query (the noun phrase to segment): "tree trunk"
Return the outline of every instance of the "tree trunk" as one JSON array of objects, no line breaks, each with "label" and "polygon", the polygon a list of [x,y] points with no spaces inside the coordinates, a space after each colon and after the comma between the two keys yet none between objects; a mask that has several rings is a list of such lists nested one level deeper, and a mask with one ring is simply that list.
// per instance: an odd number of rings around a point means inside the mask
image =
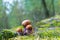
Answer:
[{"label": "tree trunk", "polygon": [[42,0],[42,2],[45,12],[45,17],[48,18],[49,16],[49,12],[47,8],[47,6],[45,0]]},{"label": "tree trunk", "polygon": [[54,0],[52,0],[53,12],[52,16],[56,15],[55,14],[54,2]]}]

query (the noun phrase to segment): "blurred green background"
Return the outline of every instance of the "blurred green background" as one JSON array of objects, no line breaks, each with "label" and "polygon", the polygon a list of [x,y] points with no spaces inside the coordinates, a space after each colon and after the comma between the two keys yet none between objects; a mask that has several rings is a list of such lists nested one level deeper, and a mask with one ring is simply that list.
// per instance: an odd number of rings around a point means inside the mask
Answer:
[{"label": "blurred green background", "polygon": [[59,15],[60,13],[59,9],[60,11],[59,7],[60,9],[60,0],[0,0],[0,30],[4,29],[8,28],[6,29],[14,27],[21,25],[21,22],[26,19],[27,19],[31,20],[33,25],[35,25],[35,24],[43,19],[53,17],[51,16]]}]

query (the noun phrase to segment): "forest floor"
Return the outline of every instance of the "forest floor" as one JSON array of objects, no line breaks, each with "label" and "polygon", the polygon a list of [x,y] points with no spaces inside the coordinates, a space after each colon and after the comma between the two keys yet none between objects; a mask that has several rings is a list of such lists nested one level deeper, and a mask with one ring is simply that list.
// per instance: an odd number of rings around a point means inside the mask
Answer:
[{"label": "forest floor", "polygon": [[[39,30],[36,32],[34,36],[33,35],[23,36],[18,36],[14,38],[9,39],[12,40],[10,39],[19,40],[60,40],[60,18],[57,14],[55,17],[49,18],[41,21],[42,23],[40,24],[39,22],[39,26],[41,26],[43,23],[44,26],[42,29],[41,27],[37,29]],[[53,23],[53,26],[49,25]],[[47,27],[48,25],[49,27]],[[45,22],[45,23],[44,24],[44,22]],[[45,24],[46,23],[48,24]],[[52,27],[50,27],[50,26],[51,26]],[[54,26],[55,26],[55,27],[54,28]]]},{"label": "forest floor", "polygon": [[60,27],[56,27],[54,28],[39,28],[38,32],[34,35],[23,36],[19,36],[12,38],[8,39],[11,40],[60,40]]},{"label": "forest floor", "polygon": [[[17,37],[9,38],[8,40],[60,40],[60,19],[59,16],[57,16],[52,19],[52,18],[46,19],[41,21],[41,22],[38,23],[38,25],[39,27],[38,27],[38,30],[34,32],[32,35],[27,35],[27,36],[16,36]],[[14,31],[15,33],[17,27],[10,29],[10,31]],[[41,27],[42,24],[44,27]],[[22,28],[21,26],[18,26]],[[51,24],[52,24],[52,27]],[[33,34],[35,34],[33,35]],[[51,20],[50,19],[51,19]],[[43,22],[42,21],[43,21]],[[42,23],[41,23],[42,22]],[[45,24],[46,23],[46,24]],[[49,26],[49,27],[48,26]],[[51,27],[50,26],[51,26]]]}]

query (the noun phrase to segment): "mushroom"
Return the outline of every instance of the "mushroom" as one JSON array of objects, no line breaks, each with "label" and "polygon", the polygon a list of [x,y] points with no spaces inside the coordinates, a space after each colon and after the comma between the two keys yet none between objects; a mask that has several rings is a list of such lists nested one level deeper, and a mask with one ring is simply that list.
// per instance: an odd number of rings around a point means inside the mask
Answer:
[{"label": "mushroom", "polygon": [[30,24],[31,24],[31,21],[29,20],[24,20],[22,23],[23,26],[25,27]]}]

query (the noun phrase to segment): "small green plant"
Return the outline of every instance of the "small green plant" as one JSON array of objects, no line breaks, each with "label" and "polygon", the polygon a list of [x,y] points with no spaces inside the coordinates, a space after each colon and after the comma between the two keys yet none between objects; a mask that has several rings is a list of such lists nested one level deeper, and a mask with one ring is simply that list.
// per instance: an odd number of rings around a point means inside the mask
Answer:
[{"label": "small green plant", "polygon": [[46,19],[36,23],[37,26],[40,27],[60,27],[60,20],[58,19],[53,19],[55,18],[51,19]]},{"label": "small green plant", "polygon": [[39,27],[50,27],[50,23],[48,22],[49,23],[45,22],[38,22],[36,25]]},{"label": "small green plant", "polygon": [[58,21],[57,26],[60,27],[60,22],[59,23]]},{"label": "small green plant", "polygon": [[0,33],[0,40],[2,40],[2,33]]},{"label": "small green plant", "polygon": [[37,34],[42,38],[47,38],[47,37],[51,38],[52,36],[52,38],[56,37],[60,37],[60,32],[54,30],[51,30],[47,31],[43,31]]},{"label": "small green plant", "polygon": [[2,33],[2,37],[7,40],[8,39],[14,37],[16,37],[18,35],[13,32],[8,30],[4,30],[0,33]]}]

